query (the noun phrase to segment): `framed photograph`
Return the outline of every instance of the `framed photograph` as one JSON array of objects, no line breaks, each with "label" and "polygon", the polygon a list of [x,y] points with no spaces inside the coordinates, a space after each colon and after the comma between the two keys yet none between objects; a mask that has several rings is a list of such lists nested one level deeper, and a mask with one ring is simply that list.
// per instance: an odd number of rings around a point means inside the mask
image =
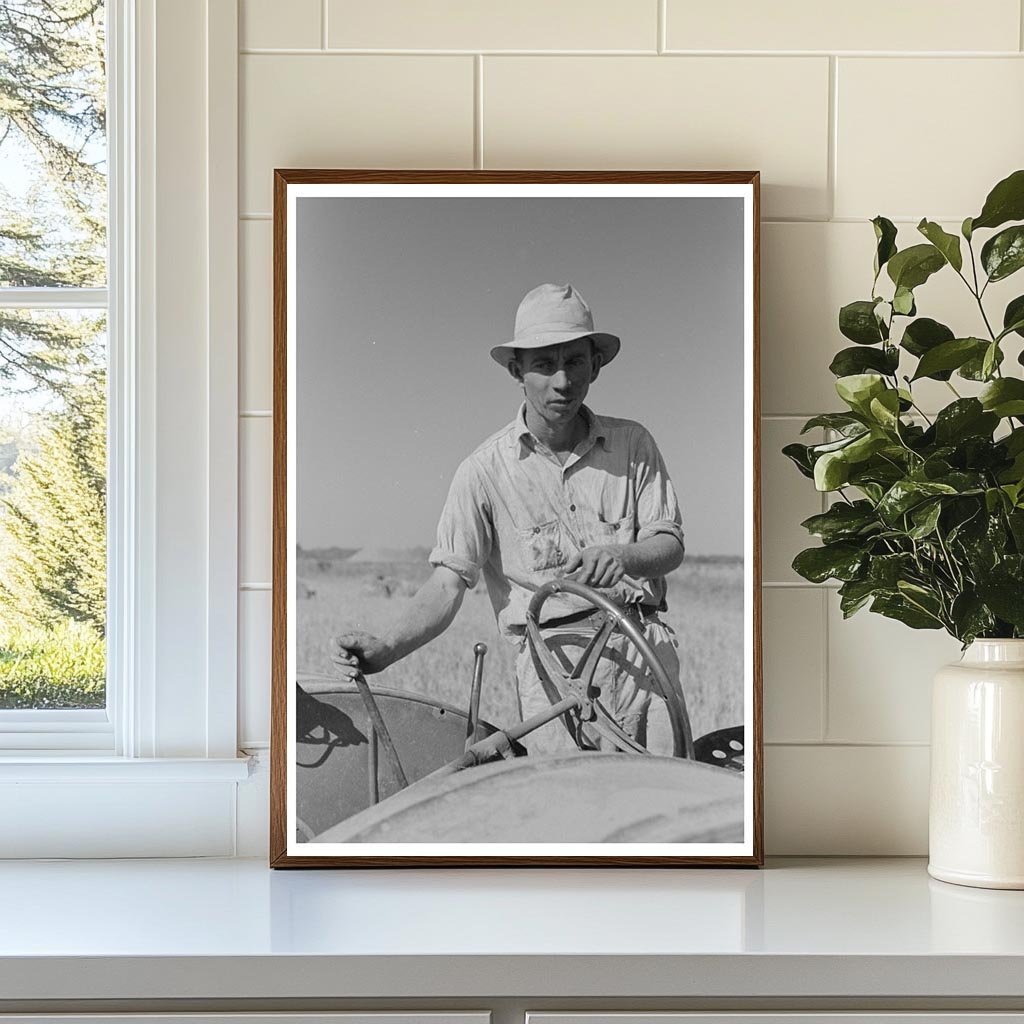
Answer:
[{"label": "framed photograph", "polygon": [[274,416],[271,865],[275,866],[596,865],[762,864],[762,788],[758,400],[758,172],[566,172],[277,170],[274,207]]}]

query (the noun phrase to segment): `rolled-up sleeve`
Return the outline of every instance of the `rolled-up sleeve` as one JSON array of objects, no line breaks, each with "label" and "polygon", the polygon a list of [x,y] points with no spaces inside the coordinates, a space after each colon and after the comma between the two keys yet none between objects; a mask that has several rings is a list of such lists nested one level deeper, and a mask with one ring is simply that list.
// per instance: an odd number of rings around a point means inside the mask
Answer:
[{"label": "rolled-up sleeve", "polygon": [[674,537],[684,547],[684,539],[681,514],[676,494],[662,457],[652,436],[645,430],[641,430],[637,445],[636,459],[636,474],[637,542],[663,533]]},{"label": "rolled-up sleeve", "polygon": [[493,537],[493,527],[485,487],[471,459],[461,464],[454,477],[439,521],[435,546],[429,556],[429,563],[434,567],[445,566],[460,576],[470,589],[478,582],[480,572],[490,556]]}]

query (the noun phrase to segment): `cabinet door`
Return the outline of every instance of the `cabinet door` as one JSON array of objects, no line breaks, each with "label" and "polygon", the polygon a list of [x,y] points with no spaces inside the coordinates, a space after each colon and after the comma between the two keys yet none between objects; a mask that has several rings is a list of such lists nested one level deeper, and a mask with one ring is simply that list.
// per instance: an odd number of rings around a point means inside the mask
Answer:
[{"label": "cabinet door", "polygon": [[135,1014],[131,1013],[77,1014],[7,1015],[0,1013],[0,1024],[490,1024],[490,1012],[439,1011],[421,1012],[358,1012],[315,1013],[310,1014],[279,1012],[234,1014],[209,1012],[188,1013]]},{"label": "cabinet door", "polygon": [[627,1012],[587,1013],[559,1012],[527,1012],[527,1024],[1024,1024],[1024,1013],[981,1012],[945,1011],[891,1013],[883,1012],[812,1012],[808,1013],[788,1011],[771,1013],[714,1013],[704,1012],[686,1013],[664,1012],[631,1013]]}]

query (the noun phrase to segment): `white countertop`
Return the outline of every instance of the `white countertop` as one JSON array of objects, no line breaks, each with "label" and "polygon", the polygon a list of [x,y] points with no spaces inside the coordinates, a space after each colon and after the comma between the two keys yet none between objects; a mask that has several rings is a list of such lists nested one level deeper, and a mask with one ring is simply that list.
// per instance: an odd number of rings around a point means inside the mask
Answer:
[{"label": "white countertop", "polygon": [[529,997],[586,995],[706,998],[792,995],[830,997],[864,994],[909,997],[1024,997],[1024,893],[968,889],[931,880],[921,859],[786,859],[770,861],[765,869],[322,870],[270,871],[261,860],[211,860],[71,862],[7,862],[0,865],[0,1000],[79,999],[231,998]]}]

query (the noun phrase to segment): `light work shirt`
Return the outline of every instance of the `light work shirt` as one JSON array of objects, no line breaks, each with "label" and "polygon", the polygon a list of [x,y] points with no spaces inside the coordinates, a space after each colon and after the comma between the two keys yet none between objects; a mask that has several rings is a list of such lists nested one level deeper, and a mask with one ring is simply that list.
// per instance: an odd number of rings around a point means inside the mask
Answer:
[{"label": "light work shirt", "polygon": [[[584,405],[589,434],[564,463],[532,435],[526,424],[524,403],[515,419],[479,446],[456,470],[438,526],[437,542],[428,559],[433,566],[445,566],[459,575],[470,589],[476,585],[482,572],[501,632],[512,640],[523,634],[527,607],[534,592],[547,581],[562,575],[565,564],[586,546],[639,542],[662,533],[684,542],[677,498],[659,450],[647,429],[633,421],[596,415]],[[635,603],[665,608],[666,583],[663,577],[642,580],[626,577],[617,585],[601,591],[620,604]],[[547,600],[541,616],[545,622],[581,611],[590,606],[577,596],[558,594]]]}]

